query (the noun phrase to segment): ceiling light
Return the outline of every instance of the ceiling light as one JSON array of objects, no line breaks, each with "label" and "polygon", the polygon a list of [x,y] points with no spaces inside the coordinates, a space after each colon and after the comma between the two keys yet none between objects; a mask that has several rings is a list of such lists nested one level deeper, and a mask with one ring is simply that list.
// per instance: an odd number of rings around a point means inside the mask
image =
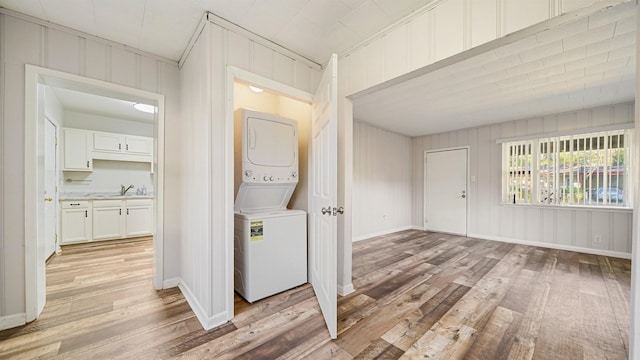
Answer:
[{"label": "ceiling light", "polygon": [[252,91],[256,93],[260,93],[264,91],[262,88],[254,87],[256,86],[249,85],[249,87]]},{"label": "ceiling light", "polygon": [[134,103],[133,106],[135,109],[143,112],[150,113],[156,113],[157,111],[157,107],[152,105],[140,103]]}]

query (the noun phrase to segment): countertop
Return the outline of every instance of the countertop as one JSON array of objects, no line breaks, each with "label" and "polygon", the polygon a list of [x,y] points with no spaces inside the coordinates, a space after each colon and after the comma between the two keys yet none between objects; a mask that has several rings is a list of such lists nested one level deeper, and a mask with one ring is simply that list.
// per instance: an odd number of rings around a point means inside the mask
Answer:
[{"label": "countertop", "polygon": [[118,193],[61,193],[59,197],[59,201],[78,200],[109,200],[132,199],[153,199],[154,195],[150,194],[144,195],[136,195],[134,191],[134,193],[122,196]]}]

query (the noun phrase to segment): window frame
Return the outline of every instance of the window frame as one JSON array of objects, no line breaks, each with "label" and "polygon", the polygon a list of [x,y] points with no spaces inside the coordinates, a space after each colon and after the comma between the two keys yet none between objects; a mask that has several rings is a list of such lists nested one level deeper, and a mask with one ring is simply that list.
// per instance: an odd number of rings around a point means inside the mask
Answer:
[{"label": "window frame", "polygon": [[[568,132],[535,135],[516,138],[498,139],[497,143],[501,145],[501,203],[545,207],[584,207],[600,209],[633,209],[633,176],[634,134],[633,123]],[[588,176],[588,187],[586,171],[589,167],[596,169],[595,184],[593,182],[593,170]],[[615,155],[619,160],[621,150],[624,163],[613,165]],[[611,202],[609,189],[615,189],[615,200]],[[582,165],[576,166],[576,158],[581,158]],[[586,165],[594,160],[594,150],[596,159],[595,165]],[[543,198],[545,190],[549,198]],[[602,200],[598,197],[602,191]],[[623,200],[618,200],[621,193]],[[574,174],[580,174],[577,179]],[[592,139],[597,139],[594,144]]]}]

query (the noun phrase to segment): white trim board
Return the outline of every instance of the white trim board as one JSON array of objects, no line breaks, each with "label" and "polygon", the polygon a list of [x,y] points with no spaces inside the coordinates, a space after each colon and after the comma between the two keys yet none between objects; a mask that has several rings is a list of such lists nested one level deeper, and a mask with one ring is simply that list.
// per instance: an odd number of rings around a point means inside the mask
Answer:
[{"label": "white trim board", "polygon": [[204,330],[209,330],[225,323],[228,321],[228,315],[226,311],[221,312],[210,317],[206,315],[206,312],[197,299],[193,294],[189,287],[180,279],[178,287],[187,301],[199,322],[200,322]]},{"label": "white trim board", "polygon": [[24,313],[18,313],[20,314],[15,314],[7,316],[0,317],[0,331],[12,328],[26,324],[26,314]]},{"label": "white trim board", "polygon": [[354,292],[355,290],[352,283],[349,284],[344,286],[342,286],[338,284],[337,289],[337,291],[338,295],[342,296],[346,296]]},{"label": "white trim board", "polygon": [[520,240],[511,238],[469,233],[466,237],[486,240],[530,246],[545,248],[554,249],[584,253],[595,255],[606,256],[627,259],[631,259],[631,254],[627,253],[614,251],[580,247],[550,243],[544,243],[524,240]]},{"label": "white trim board", "polygon": [[408,230],[423,230],[423,227],[416,226],[410,225],[406,225],[408,226],[397,227],[399,228],[390,229],[364,235],[359,236],[352,239],[352,242],[356,242],[370,239],[370,238],[391,234],[397,232]]}]

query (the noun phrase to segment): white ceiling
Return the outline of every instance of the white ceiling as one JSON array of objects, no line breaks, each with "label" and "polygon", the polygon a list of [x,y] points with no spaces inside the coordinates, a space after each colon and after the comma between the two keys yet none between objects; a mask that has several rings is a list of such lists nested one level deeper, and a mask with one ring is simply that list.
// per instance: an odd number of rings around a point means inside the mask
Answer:
[{"label": "white ceiling", "polygon": [[64,109],[65,110],[83,113],[100,115],[115,118],[149,123],[153,123],[155,119],[154,114],[147,113],[139,111],[132,107],[135,102],[97,95],[56,87],[50,87]]},{"label": "white ceiling", "polygon": [[434,0],[190,0],[0,0],[0,6],[29,15],[175,60],[179,60],[204,13],[209,11],[306,57],[320,64],[324,64],[332,52],[341,53],[379,31]]},{"label": "white ceiling", "polygon": [[[406,75],[407,80],[374,92],[354,96],[354,118],[370,123],[375,126],[410,136],[431,134],[510,120],[523,119],[633,100],[635,95],[636,28],[635,3],[630,2],[572,21],[550,28],[507,45],[501,46],[433,71],[428,68],[415,71],[421,75]],[[431,68],[439,68],[438,63]]]},{"label": "white ceiling", "polygon": [[[433,64],[376,89],[354,97],[354,117],[378,127],[412,136],[442,132],[478,125],[532,117],[633,100],[635,92],[635,1],[629,2],[591,15],[555,26],[502,47],[492,48],[485,52],[442,67],[442,63]],[[0,0],[0,6],[178,61],[205,11],[209,11],[321,64],[334,52],[341,53],[434,0],[128,0]],[[70,97],[64,106],[76,109],[90,103],[97,107],[91,113],[102,112],[95,101],[78,101],[73,105]]]}]

